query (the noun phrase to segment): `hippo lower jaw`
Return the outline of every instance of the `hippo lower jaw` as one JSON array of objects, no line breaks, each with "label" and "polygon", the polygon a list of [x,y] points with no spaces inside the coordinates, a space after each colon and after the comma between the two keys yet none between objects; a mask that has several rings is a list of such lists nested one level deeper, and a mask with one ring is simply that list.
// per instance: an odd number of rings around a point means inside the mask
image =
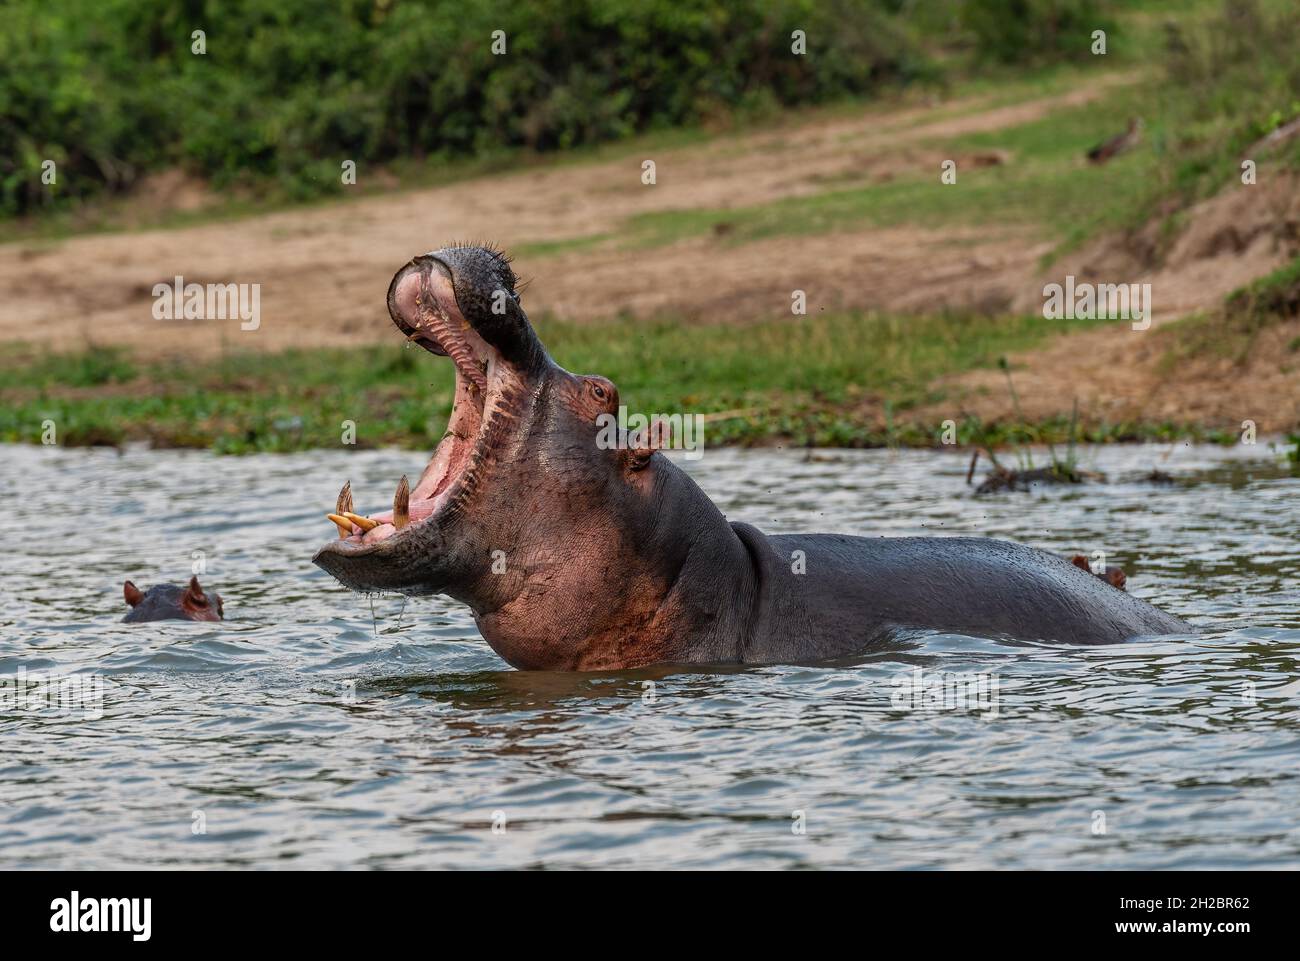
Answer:
[{"label": "hippo lower jaw", "polygon": [[512,400],[522,379],[496,348],[486,342],[464,318],[458,305],[450,273],[441,262],[425,257],[412,262],[413,269],[395,279],[389,302],[394,322],[410,341],[434,354],[451,358],[455,366],[454,400],[447,428],[413,490],[400,483],[393,510],[348,518],[350,531],[340,526],[341,538],[322,547],[312,561],[352,589],[365,591],[392,590],[410,593],[431,593],[430,577],[420,559],[441,548],[440,529],[460,507],[464,499],[486,483],[492,443],[515,416]]}]

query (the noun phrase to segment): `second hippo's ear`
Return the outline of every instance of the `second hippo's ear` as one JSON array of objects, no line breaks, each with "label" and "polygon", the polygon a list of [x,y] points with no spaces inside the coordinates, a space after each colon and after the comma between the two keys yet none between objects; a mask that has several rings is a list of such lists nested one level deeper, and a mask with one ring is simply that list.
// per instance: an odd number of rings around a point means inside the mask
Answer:
[{"label": "second hippo's ear", "polygon": [[208,604],[208,600],[199,583],[196,576],[192,576],[184,597],[185,602],[198,607],[206,607]]},{"label": "second hippo's ear", "polygon": [[655,451],[669,447],[671,440],[671,423],[663,418],[655,417],[645,429],[629,432],[627,437],[628,451],[627,463],[629,468],[634,471],[642,470],[648,463]]},{"label": "second hippo's ear", "polygon": [[133,608],[137,606],[144,599],[144,593],[137,588],[129,579],[124,584],[124,595],[126,603]]}]

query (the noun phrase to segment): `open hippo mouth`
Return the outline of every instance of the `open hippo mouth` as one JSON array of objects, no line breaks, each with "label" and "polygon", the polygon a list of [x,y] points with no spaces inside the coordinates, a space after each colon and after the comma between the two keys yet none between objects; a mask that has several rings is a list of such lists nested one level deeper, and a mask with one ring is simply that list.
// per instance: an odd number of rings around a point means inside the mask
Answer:
[{"label": "open hippo mouth", "polygon": [[[517,304],[513,274],[501,259],[495,264],[499,271],[486,277],[481,259],[500,256],[475,248],[456,248],[418,257],[399,271],[388,288],[389,315],[408,340],[453,362],[455,369],[454,401],[447,430],[413,489],[404,475],[399,482],[391,511],[362,515],[354,512],[350,482],[340,492],[335,512],[328,515],[339,531],[339,538],[322,548],[313,560],[346,585],[361,590],[403,589],[413,585],[412,552],[438,548],[439,532],[475,492],[488,483],[493,448],[515,418],[525,372],[519,357],[535,358],[541,347]],[[513,299],[511,323],[503,310],[482,323],[483,333],[462,313],[457,291],[474,306],[469,315],[478,318],[493,295]],[[456,275],[447,263],[459,254],[472,281]]]}]

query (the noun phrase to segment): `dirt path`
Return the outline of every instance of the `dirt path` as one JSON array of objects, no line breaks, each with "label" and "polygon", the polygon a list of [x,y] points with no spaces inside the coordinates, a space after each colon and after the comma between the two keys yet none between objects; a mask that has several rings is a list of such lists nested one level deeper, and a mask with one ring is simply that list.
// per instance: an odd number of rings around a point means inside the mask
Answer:
[{"label": "dirt path", "polygon": [[[834,176],[878,176],[937,162],[924,145],[934,138],[1004,127],[1087,101],[1132,78],[1100,74],[1094,82],[1062,94],[996,107],[986,98],[968,98],[929,108],[873,109],[852,117],[832,117],[657,153],[658,184],[640,183],[641,157],[568,165],[198,227],[73,238],[56,246],[0,244],[0,340],[27,340],[61,351],[89,343],[125,345],[141,356],[206,355],[227,348],[273,350],[304,344],[357,345],[391,335],[382,299],[393,270],[413,254],[453,239],[489,238],[507,248],[615,232],[628,216],[655,211],[737,207],[820,192]],[[1029,230],[938,230],[898,227],[734,245],[711,236],[634,252],[597,247],[517,260],[518,272],[533,279],[525,300],[535,317],[550,312],[578,320],[670,310],[701,319],[741,319],[788,314],[791,290],[807,290],[810,309],[841,307],[917,310],[952,305],[1004,306],[1024,287],[1045,247]],[[154,320],[152,289],[180,275],[186,282],[260,284],[261,327],[242,331],[238,321]]]}]

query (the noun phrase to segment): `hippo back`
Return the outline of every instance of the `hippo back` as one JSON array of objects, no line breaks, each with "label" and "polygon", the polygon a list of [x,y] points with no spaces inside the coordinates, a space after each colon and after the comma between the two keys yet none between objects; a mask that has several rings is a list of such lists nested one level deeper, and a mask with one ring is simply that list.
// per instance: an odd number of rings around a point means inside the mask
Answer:
[{"label": "hippo back", "polygon": [[733,524],[759,569],[760,593],[749,654],[762,661],[854,654],[903,630],[929,630],[987,637],[1086,644],[1112,644],[1140,636],[1191,632],[1189,625],[1052,554],[1010,542],[981,538],[870,538],[831,534],[765,535],[747,524]]}]

